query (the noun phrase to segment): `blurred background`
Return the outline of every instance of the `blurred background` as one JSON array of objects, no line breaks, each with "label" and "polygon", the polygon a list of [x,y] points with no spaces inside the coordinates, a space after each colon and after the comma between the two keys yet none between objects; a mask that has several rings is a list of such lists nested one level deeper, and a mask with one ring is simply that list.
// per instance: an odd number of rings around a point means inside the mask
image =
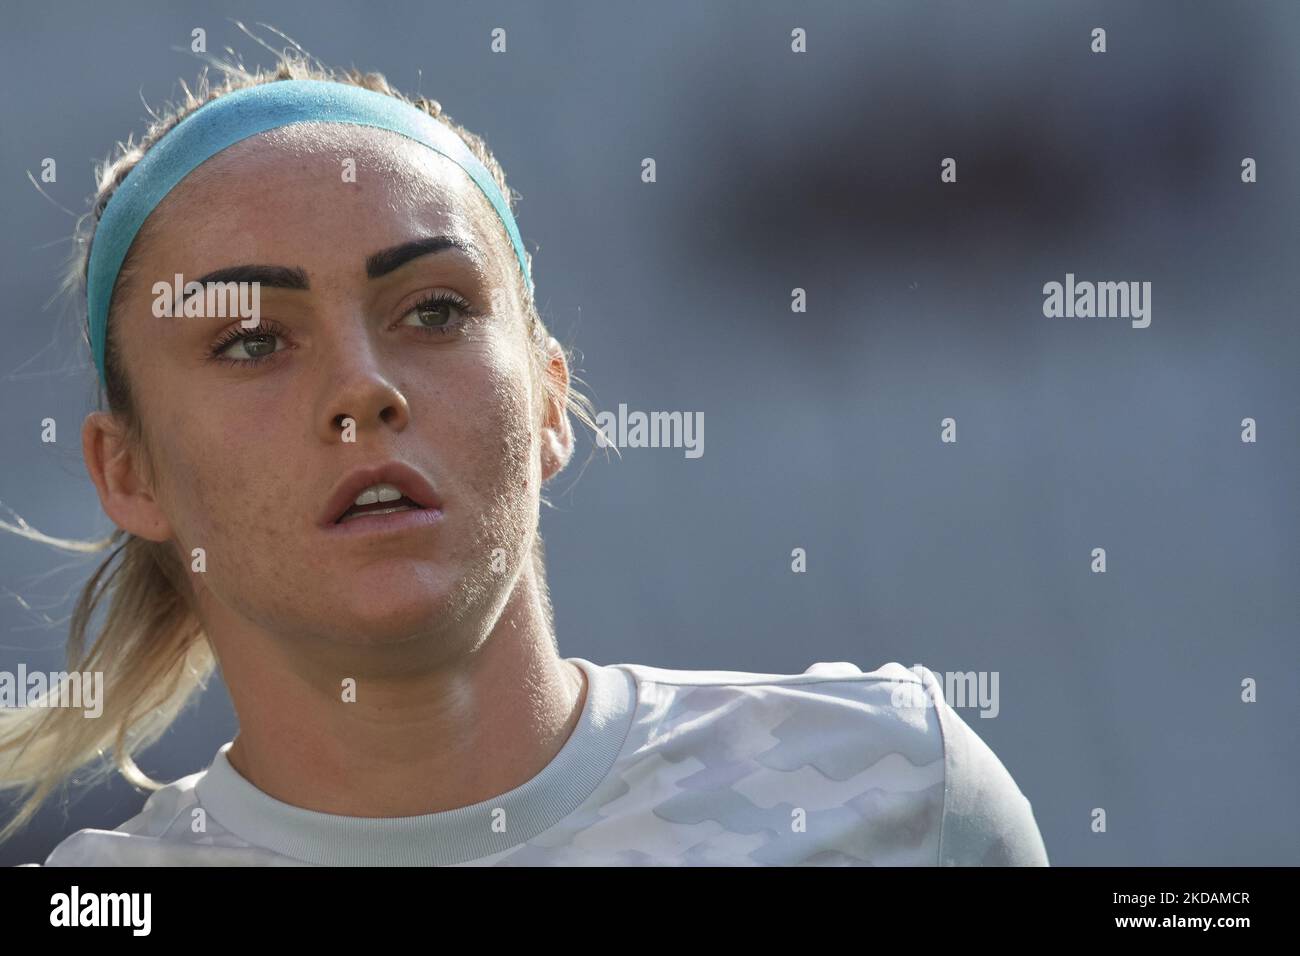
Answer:
[{"label": "blurred background", "polygon": [[[533,256],[540,308],[553,333],[582,353],[576,369],[598,408],[703,412],[704,455],[635,447],[607,459],[584,433],[574,464],[551,485],[542,520],[561,653],[601,662],[794,674],[821,660],[999,672],[1000,713],[959,710],[1030,798],[1053,865],[1300,864],[1298,632],[1300,253],[1300,7],[1293,3],[1060,2],[540,3],[42,3],[8,2],[0,42],[0,203],[4,349],[0,355],[0,502],[46,534],[91,538],[110,531],[81,461],[78,427],[93,403],[94,370],[75,337],[80,314],[56,293],[74,222],[92,191],[91,165],[134,130],[203,65],[189,50],[191,30],[203,26],[211,54],[231,45],[248,66],[272,60],[234,21],[281,49],[269,22],[327,64],[379,71],[405,92],[428,95],[492,146],[519,195],[519,226]],[[72,600],[94,563],[0,534],[0,669],[59,670]],[[146,798],[117,780],[88,791],[70,787],[0,852],[0,864],[39,862],[74,829],[119,826]],[[202,770],[238,727],[219,680],[140,762],[165,780]],[[1043,284],[1077,279],[1152,282],[1150,328],[1133,329],[1128,320],[1044,318]],[[58,159],[58,182],[32,186],[45,156]],[[59,442],[40,442],[43,417],[58,420]],[[958,182],[940,183],[942,158],[957,159]],[[957,444],[939,442],[943,418],[957,419]],[[1258,421],[1258,443],[1240,442],[1242,418]],[[1242,158],[1258,161],[1258,183],[1241,183]],[[1241,680],[1258,681],[1258,703],[1241,703]],[[1107,53],[1090,52],[1092,28],[1107,30]],[[807,30],[807,54],[790,52],[793,28]],[[488,49],[495,27],[507,30],[508,53]],[[642,158],[657,160],[657,183],[640,181]],[[791,313],[793,288],[807,289],[807,313]],[[1090,572],[1095,547],[1107,549],[1107,574]],[[794,547],[807,549],[807,573],[791,573]],[[1090,831],[1094,807],[1107,810],[1107,833]]]}]

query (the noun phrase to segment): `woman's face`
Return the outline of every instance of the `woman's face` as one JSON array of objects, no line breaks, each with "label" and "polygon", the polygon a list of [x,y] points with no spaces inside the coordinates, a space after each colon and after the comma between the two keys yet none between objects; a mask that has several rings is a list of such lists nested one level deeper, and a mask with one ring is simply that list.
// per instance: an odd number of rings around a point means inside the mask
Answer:
[{"label": "woman's face", "polygon": [[[563,465],[572,436],[548,414],[544,394],[532,377],[532,347],[515,280],[517,265],[502,227],[476,185],[452,162],[393,133],[348,125],[284,127],[245,141],[217,155],[173,190],[148,220],[126,295],[117,303],[113,326],[156,470],[154,522],[146,537],[172,541],[188,568],[194,548],[204,548],[206,571],[191,574],[203,610],[240,619],[274,634],[360,644],[392,643],[441,631],[485,633],[508,599],[536,532],[540,483]],[[249,264],[300,270],[303,288],[260,287],[261,326],[251,341],[239,341],[240,318],[156,317],[154,282],[195,281],[215,271]],[[411,466],[430,482],[443,512],[436,520],[383,531],[377,518],[322,525],[330,498],[351,471],[394,461]],[[390,271],[367,267],[370,256],[416,240],[446,236],[462,246],[416,256]],[[454,303],[416,309],[430,295],[450,297]],[[346,441],[345,420],[354,420],[354,441]]]}]

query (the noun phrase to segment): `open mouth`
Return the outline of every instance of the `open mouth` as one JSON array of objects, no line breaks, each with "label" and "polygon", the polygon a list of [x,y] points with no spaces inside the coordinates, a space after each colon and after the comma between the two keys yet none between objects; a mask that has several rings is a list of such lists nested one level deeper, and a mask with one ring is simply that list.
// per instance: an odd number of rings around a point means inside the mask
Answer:
[{"label": "open mouth", "polygon": [[424,506],[405,495],[396,486],[386,483],[380,483],[364,489],[355,500],[335,521],[335,525],[362,518],[389,514],[411,510],[423,510]]}]

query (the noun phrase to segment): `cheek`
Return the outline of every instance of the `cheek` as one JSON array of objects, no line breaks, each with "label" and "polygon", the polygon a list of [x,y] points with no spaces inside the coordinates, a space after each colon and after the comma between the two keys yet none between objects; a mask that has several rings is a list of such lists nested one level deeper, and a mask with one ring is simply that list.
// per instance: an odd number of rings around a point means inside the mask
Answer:
[{"label": "cheek", "polygon": [[194,548],[204,549],[205,573],[193,575],[202,605],[212,599],[267,628],[294,628],[302,615],[302,595],[318,585],[320,578],[312,576],[312,543],[304,538],[305,507],[282,507],[305,489],[295,478],[307,462],[306,454],[290,453],[288,440],[268,449],[266,430],[259,430],[256,438],[248,434],[249,422],[257,422],[260,416],[226,413],[209,417],[202,423],[191,419],[182,439],[169,442],[166,509],[171,517],[178,551],[185,567],[193,567]]},{"label": "cheek", "polygon": [[[448,516],[470,553],[463,556],[472,561],[496,548],[517,551],[537,521],[539,465],[532,421],[532,404],[527,365],[511,350],[484,350],[476,355],[474,366],[437,393],[426,407],[428,429],[419,429],[424,453],[430,456],[447,490]],[[413,421],[421,420],[421,407],[412,409]]]},{"label": "cheek", "polygon": [[525,496],[531,488],[531,460],[534,456],[534,438],[531,426],[531,403],[526,369],[511,351],[491,350],[484,355],[466,399],[456,402],[458,409],[455,419],[462,426],[458,446],[460,462],[446,461],[449,467],[459,470],[467,477],[474,476],[480,489],[491,489],[494,496]]},{"label": "cheek", "polygon": [[205,548],[209,573],[221,568],[248,567],[273,550],[266,543],[285,532],[290,519],[288,510],[276,506],[294,486],[290,476],[294,458],[284,454],[285,443],[276,444],[271,436],[257,425],[259,415],[233,414],[229,409],[194,408],[177,411],[164,434],[153,440],[160,461],[162,505],[167,513],[183,555],[188,558],[195,547]]}]

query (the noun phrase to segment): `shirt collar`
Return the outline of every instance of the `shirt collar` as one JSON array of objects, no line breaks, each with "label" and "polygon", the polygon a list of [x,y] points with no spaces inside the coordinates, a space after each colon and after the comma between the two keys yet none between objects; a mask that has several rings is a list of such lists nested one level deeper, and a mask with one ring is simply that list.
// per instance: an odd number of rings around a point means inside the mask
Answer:
[{"label": "shirt collar", "polygon": [[352,817],[312,811],[284,803],[263,792],[236,771],[226,756],[234,741],[224,744],[196,785],[199,801],[213,820],[239,838],[297,860],[320,865],[450,865],[489,855],[528,841],[573,812],[592,793],[611,768],[623,746],[635,707],[634,678],[619,666],[601,666],[577,657],[567,659],[583,669],[587,677],[587,696],[577,725],[554,759],[534,777],[510,791],[473,805],[424,815],[395,818]]}]

